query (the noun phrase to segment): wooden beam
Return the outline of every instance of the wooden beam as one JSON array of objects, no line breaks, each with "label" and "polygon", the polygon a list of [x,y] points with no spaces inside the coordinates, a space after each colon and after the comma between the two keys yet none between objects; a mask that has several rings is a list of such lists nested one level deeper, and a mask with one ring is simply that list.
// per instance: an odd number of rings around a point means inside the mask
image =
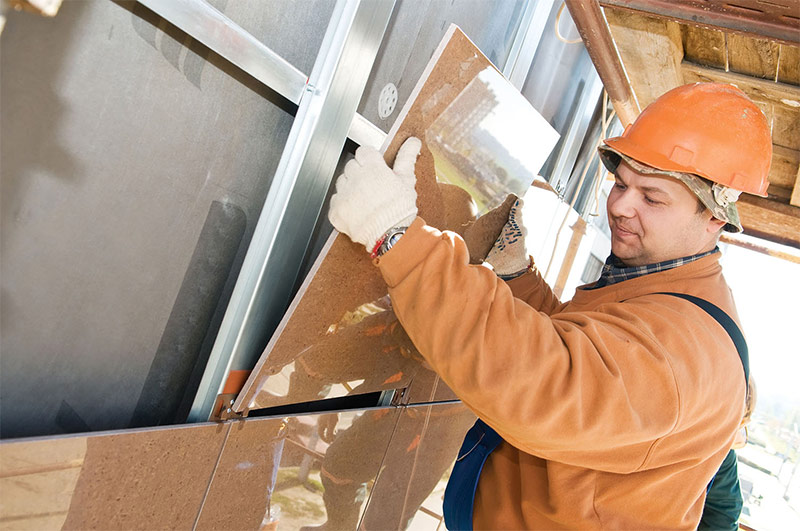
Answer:
[{"label": "wooden beam", "polygon": [[743,33],[791,44],[800,43],[800,20],[796,15],[796,0],[739,0],[735,3],[703,0],[598,0],[603,7],[611,6],[643,12],[655,16],[716,29],[723,29],[727,32]]},{"label": "wooden beam", "polygon": [[681,26],[682,41],[684,54],[684,59],[696,64],[724,69],[727,63],[726,35],[721,31],[686,24]]},{"label": "wooden beam", "polygon": [[795,181],[793,191],[790,201],[790,204],[796,207],[800,207],[800,168],[799,166]]},{"label": "wooden beam", "polygon": [[780,45],[773,41],[732,33],[727,35],[728,61],[729,69],[732,71],[764,79],[774,80],[777,76]]},{"label": "wooden beam", "polygon": [[800,85],[800,47],[783,44],[780,47],[778,75],[778,81],[791,84]]},{"label": "wooden beam", "polygon": [[754,236],[785,245],[800,248],[800,208],[755,196],[743,194],[737,203],[737,206],[744,229],[745,234]]},{"label": "wooden beam", "polygon": [[684,82],[716,82],[733,84],[745,92],[763,111],[770,123],[772,130],[772,138],[775,145],[787,147],[796,150],[800,149],[800,87],[784,83],[755,78],[745,75],[702,66],[684,61],[681,66]]},{"label": "wooden beam", "polygon": [[788,252],[772,248],[758,243],[752,239],[745,239],[740,236],[729,233],[723,233],[720,238],[720,242],[740,247],[751,250],[770,256],[791,262],[800,264],[800,253],[796,252]]},{"label": "wooden beam", "polygon": [[791,194],[792,190],[796,188],[796,182],[798,167],[800,167],[800,151],[780,146],[773,146],[773,155],[769,177],[770,187],[782,188],[788,190],[787,199]]},{"label": "wooden beam", "polygon": [[684,61],[681,65],[684,81],[688,83],[696,81],[717,82],[734,84],[754,99],[771,102],[789,109],[798,109],[800,105],[800,87],[784,83],[777,82],[754,78],[749,76],[707,67]]},{"label": "wooden beam", "polygon": [[683,47],[680,26],[674,22],[640,14],[632,11],[608,8],[603,11],[632,88],[638,101],[639,107],[643,109],[666,91],[683,84],[680,67],[683,56]]},{"label": "wooden beam", "polygon": [[553,291],[556,297],[560,298],[562,294],[571,271],[581,242],[586,232],[587,222],[579,216],[571,228],[572,232],[571,238],[564,258],[555,283],[553,287]]}]

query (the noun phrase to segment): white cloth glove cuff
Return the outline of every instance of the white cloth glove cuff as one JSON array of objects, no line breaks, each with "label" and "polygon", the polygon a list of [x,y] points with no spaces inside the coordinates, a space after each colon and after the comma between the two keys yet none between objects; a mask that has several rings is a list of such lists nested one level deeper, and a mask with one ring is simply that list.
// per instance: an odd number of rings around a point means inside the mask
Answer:
[{"label": "white cloth glove cuff", "polygon": [[417,212],[416,206],[409,207],[407,204],[404,206],[397,203],[385,205],[387,208],[376,212],[374,216],[370,217],[368,222],[361,226],[353,229],[351,237],[353,240],[363,244],[368,252],[372,252],[376,243],[386,232],[395,227],[409,226],[416,216]]}]

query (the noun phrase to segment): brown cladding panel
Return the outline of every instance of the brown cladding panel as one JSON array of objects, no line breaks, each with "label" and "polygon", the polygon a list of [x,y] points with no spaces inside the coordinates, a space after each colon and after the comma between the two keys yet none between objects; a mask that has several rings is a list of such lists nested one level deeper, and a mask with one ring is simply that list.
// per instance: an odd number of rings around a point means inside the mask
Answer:
[{"label": "brown cladding panel", "polygon": [[197,525],[197,529],[258,529],[264,519],[268,519],[267,510],[268,501],[276,469],[280,462],[287,424],[283,419],[254,419],[246,422],[242,421],[232,422],[226,443],[213,477]]},{"label": "brown cladding panel", "polygon": [[282,420],[246,420],[233,427],[198,524],[198,529],[295,529],[327,523],[327,529],[356,529],[364,509],[366,500],[382,465],[401,410],[394,408],[300,416]]},{"label": "brown cladding panel", "polygon": [[[390,306],[384,281],[362,246],[343,236],[335,236],[324,249],[259,361],[234,406],[237,411],[314,400],[353,392],[362,393],[406,387],[416,379],[420,380],[415,387],[420,396],[428,396],[436,376],[422,364],[422,358],[398,322]],[[410,136],[424,137],[425,130],[470,81],[490,63],[459,29],[454,27],[447,34],[394,129],[384,157],[391,162],[402,142]],[[464,192],[436,182],[433,154],[424,146],[415,166],[419,213],[430,226],[462,232],[470,220],[468,210],[460,207],[470,200]]]},{"label": "brown cladding panel", "polygon": [[0,445],[0,530],[25,530],[60,529],[65,522],[75,488],[83,466],[87,446],[86,437],[74,437],[65,439],[15,442]]},{"label": "brown cladding panel", "polygon": [[86,454],[82,470],[73,494],[69,513],[63,529],[99,529],[187,529],[194,525],[229,427],[228,425],[203,425],[199,426],[121,433],[88,437]]},{"label": "brown cladding panel", "polygon": [[187,529],[193,526],[197,517],[228,430],[229,425],[194,426],[36,440],[11,441],[0,445],[0,529]]},{"label": "brown cladding panel", "polygon": [[475,421],[475,415],[461,403],[411,407],[403,410],[388,449],[384,463],[369,500],[360,529],[443,529],[443,525],[439,527],[442,517],[442,503],[445,486],[465,433]]}]

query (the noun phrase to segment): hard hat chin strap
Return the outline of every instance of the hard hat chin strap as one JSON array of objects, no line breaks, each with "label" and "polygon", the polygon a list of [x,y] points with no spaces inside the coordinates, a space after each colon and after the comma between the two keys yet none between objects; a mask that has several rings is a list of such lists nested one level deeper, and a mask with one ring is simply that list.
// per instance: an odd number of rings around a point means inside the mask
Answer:
[{"label": "hard hat chin strap", "polygon": [[717,204],[726,209],[730,203],[737,201],[742,192],[738,190],[717,183],[713,183],[712,190],[714,198]]}]

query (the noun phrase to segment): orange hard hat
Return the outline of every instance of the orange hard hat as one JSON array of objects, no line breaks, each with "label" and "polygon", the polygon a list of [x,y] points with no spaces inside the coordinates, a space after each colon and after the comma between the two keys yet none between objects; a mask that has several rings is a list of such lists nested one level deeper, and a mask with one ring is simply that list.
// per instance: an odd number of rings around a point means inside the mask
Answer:
[{"label": "orange hard hat", "polygon": [[769,124],[760,109],[739,89],[730,84],[710,83],[694,83],[675,88],[667,92],[645,108],[633,123],[628,126],[621,136],[605,140],[605,144],[613,151],[660,170],[693,174],[736,190],[762,196],[767,196],[768,177],[772,156],[772,144]]}]

